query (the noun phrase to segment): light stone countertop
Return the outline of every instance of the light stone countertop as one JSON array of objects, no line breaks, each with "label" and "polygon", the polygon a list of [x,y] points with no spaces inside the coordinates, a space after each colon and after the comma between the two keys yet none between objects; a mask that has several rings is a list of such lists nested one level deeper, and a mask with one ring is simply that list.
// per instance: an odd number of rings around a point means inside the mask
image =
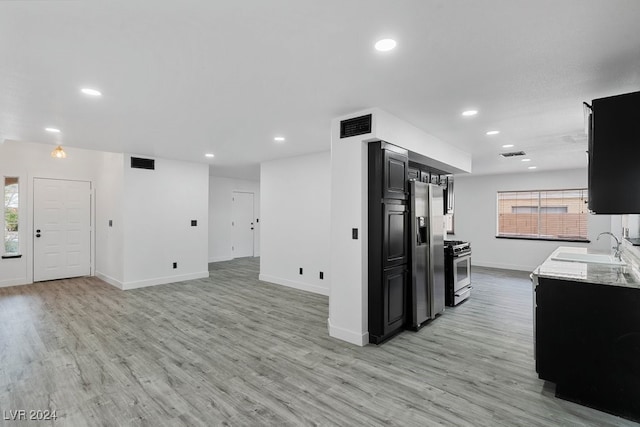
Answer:
[{"label": "light stone countertop", "polygon": [[533,275],[539,277],[608,285],[623,287],[640,288],[640,267],[636,259],[630,256],[625,252],[622,253],[622,259],[628,264],[622,266],[581,262],[553,260],[552,258],[561,252],[567,252],[589,254],[603,254],[603,252],[590,250],[586,248],[574,247],[561,247],[556,249],[544,262],[533,271]]}]

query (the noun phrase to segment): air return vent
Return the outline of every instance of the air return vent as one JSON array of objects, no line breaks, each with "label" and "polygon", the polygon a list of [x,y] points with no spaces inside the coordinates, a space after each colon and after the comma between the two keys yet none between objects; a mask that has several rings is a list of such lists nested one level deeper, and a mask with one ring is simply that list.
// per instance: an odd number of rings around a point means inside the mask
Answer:
[{"label": "air return vent", "polygon": [[512,152],[502,153],[499,155],[506,158],[511,157],[523,156],[527,154],[523,151],[515,151],[517,152]]},{"label": "air return vent", "polygon": [[340,138],[345,138],[368,133],[372,132],[372,114],[363,116],[344,120],[340,122]]},{"label": "air return vent", "polygon": [[154,170],[155,168],[155,161],[154,159],[150,159],[135,157],[131,157],[131,168],[136,168]]}]

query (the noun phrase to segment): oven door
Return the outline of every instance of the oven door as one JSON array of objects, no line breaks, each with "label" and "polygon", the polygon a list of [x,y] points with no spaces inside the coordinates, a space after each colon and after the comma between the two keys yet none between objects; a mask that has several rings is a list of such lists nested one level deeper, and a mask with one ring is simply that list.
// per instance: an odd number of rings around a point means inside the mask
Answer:
[{"label": "oven door", "polygon": [[453,258],[453,280],[454,292],[458,291],[466,286],[470,285],[471,267],[471,255],[467,254],[462,256]]}]

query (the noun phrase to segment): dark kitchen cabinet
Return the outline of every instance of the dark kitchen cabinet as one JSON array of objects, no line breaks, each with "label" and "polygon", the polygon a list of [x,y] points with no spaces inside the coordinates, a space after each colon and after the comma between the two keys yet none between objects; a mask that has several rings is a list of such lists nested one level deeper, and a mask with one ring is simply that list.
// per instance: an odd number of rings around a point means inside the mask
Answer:
[{"label": "dark kitchen cabinet", "polygon": [[444,203],[444,214],[450,214],[454,212],[454,179],[452,175],[447,175],[449,176],[444,177],[443,191]]},{"label": "dark kitchen cabinet", "polygon": [[408,227],[408,206],[405,204],[395,204],[383,203],[383,224],[382,236],[383,250],[382,254],[383,266],[386,268],[407,263],[408,241],[407,243]]},{"label": "dark kitchen cabinet", "polygon": [[408,268],[408,182],[409,172],[407,151],[382,141],[376,141],[368,144],[368,308],[369,339],[371,343],[379,344],[402,330],[406,322],[406,304]]},{"label": "dark kitchen cabinet", "polygon": [[408,178],[409,180],[413,180],[420,181],[421,170],[415,168],[409,167],[408,172]]},{"label": "dark kitchen cabinet", "polygon": [[408,157],[405,150],[388,147],[383,150],[384,161],[383,176],[383,198],[388,199],[408,200]]},{"label": "dark kitchen cabinet", "polygon": [[406,293],[408,289],[408,282],[407,284],[408,273],[407,266],[403,265],[401,266],[384,270],[382,281],[382,291],[383,299],[382,303],[386,309],[383,312],[382,326],[383,334],[392,334],[393,332],[403,328],[405,322],[406,312]]},{"label": "dark kitchen cabinet", "polygon": [[413,180],[428,183],[430,183],[431,176],[429,172],[418,168],[409,166],[408,173],[408,180]]},{"label": "dark kitchen cabinet", "polygon": [[640,158],[640,92],[631,93],[593,100],[589,128],[588,205],[590,210],[597,214],[635,214],[640,213],[640,180],[640,168],[637,163]]},{"label": "dark kitchen cabinet", "polygon": [[536,368],[539,378],[556,383],[556,396],[635,420],[640,421],[640,314],[640,288],[587,283],[541,277],[535,289],[535,346]]}]

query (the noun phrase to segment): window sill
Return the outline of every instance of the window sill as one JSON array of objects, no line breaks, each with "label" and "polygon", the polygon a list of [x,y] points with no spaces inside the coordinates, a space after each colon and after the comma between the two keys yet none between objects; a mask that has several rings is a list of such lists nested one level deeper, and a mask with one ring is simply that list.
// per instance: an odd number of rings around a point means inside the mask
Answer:
[{"label": "window sill", "polygon": [[20,258],[23,256],[20,254],[12,254],[8,255],[3,255],[2,254],[1,259],[15,259]]},{"label": "window sill", "polygon": [[590,243],[590,240],[586,239],[572,239],[566,238],[568,239],[556,238],[539,238],[535,237],[515,236],[494,236],[498,239],[526,240],[542,241],[565,242],[586,243]]}]

